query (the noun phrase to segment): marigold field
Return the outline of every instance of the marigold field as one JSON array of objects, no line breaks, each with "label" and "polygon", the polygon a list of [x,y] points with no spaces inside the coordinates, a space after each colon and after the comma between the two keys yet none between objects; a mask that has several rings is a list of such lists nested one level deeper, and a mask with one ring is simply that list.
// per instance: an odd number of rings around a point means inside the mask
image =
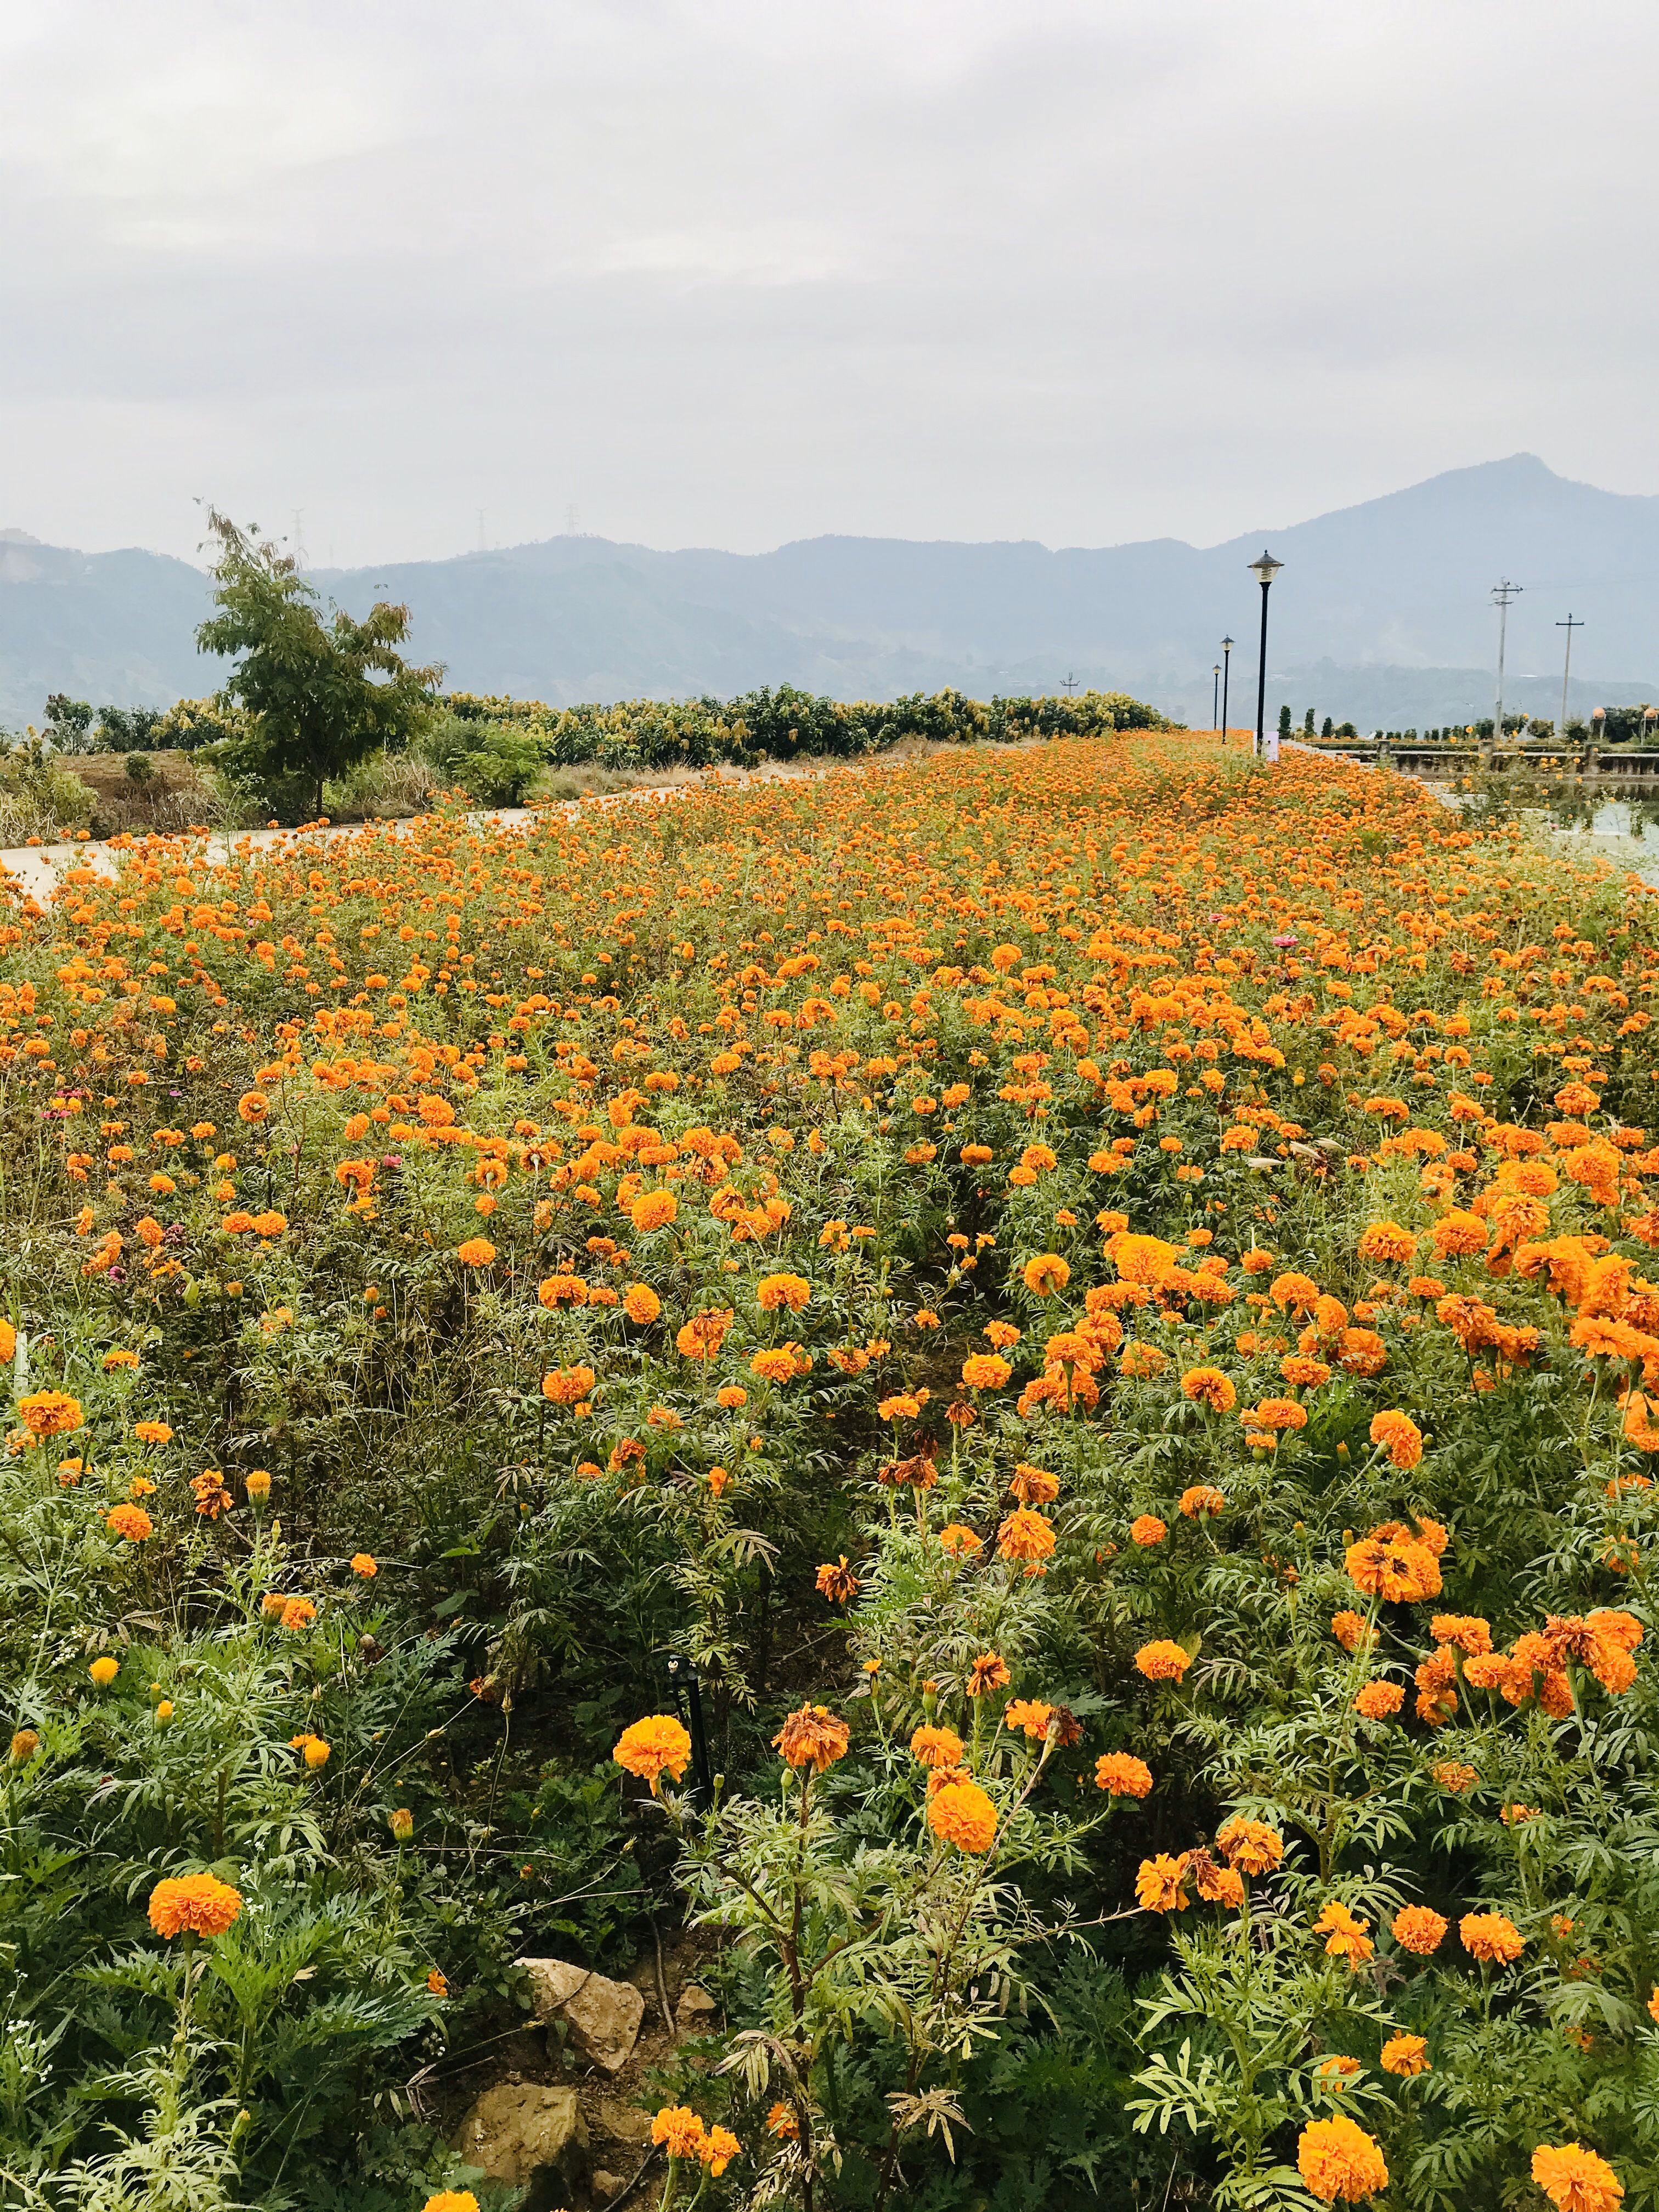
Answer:
[{"label": "marigold field", "polygon": [[0,1587],[9,1748],[0,1773],[0,2203],[33,2208],[503,2212],[520,2194],[468,2165],[457,2119],[508,2068],[590,2083],[562,2037],[527,2038],[526,1955],[637,1978],[655,2017],[666,1955],[715,2005],[626,2084],[640,2146],[605,2158],[650,2206],[1272,2208],[1367,2202],[1400,2212],[1613,2212],[1659,2190],[1659,1838],[1650,1588],[1659,1433],[1658,904],[1646,887],[1478,826],[1407,781],[1300,758],[1267,772],[1195,735],[1118,735],[597,805],[508,830],[460,814],[210,858],[187,837],[128,844],[116,878],[75,867],[49,903],[0,899],[0,1205],[5,1252]]}]

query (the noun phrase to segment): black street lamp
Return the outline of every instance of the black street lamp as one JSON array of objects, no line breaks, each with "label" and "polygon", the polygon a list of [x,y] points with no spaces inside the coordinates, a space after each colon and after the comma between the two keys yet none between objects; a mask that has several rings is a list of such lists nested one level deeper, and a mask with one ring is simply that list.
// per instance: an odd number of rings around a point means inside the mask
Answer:
[{"label": "black street lamp", "polygon": [[1255,746],[1255,757],[1261,759],[1264,750],[1265,684],[1268,591],[1273,579],[1283,565],[1264,550],[1262,556],[1248,566],[1261,587],[1261,609],[1258,681],[1258,702]]},{"label": "black street lamp", "polygon": [[1219,730],[1219,685],[1221,672],[1221,664],[1215,664],[1212,670],[1212,730]]},{"label": "black street lamp", "polygon": [[1224,745],[1228,722],[1228,689],[1230,675],[1230,658],[1234,641],[1229,635],[1221,641],[1224,654],[1222,689],[1221,726]]}]

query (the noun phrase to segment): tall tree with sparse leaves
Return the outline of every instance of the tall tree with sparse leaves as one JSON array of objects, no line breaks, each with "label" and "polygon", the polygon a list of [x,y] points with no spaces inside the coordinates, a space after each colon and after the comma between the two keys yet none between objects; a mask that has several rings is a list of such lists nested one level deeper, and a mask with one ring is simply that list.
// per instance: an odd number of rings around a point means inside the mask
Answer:
[{"label": "tall tree with sparse leaves", "polygon": [[312,782],[316,812],[321,814],[325,779],[340,775],[378,746],[405,744],[423,725],[442,668],[407,665],[401,652],[410,619],[408,606],[378,602],[361,622],[337,607],[325,618],[314,588],[300,574],[295,559],[252,526],[245,531],[216,509],[209,509],[208,526],[217,549],[212,568],[218,613],[198,627],[198,650],[238,659],[222,690],[256,720],[258,763],[267,774],[306,775]]}]

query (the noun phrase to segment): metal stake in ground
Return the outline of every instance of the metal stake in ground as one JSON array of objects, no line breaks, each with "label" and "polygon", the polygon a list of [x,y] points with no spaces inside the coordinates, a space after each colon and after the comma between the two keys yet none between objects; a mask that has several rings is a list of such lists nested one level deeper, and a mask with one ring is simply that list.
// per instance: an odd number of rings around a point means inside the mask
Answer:
[{"label": "metal stake in ground", "polygon": [[1500,635],[1493,732],[1493,745],[1501,745],[1503,738],[1503,713],[1504,659],[1506,635],[1507,609],[1513,598],[1519,596],[1522,588],[1504,579],[1492,591],[1492,600],[1500,611]]},{"label": "metal stake in ground", "polygon": [[674,1654],[666,1660],[665,1674],[676,1704],[684,1713],[692,1742],[693,1790],[685,1794],[697,1803],[697,1810],[706,1812],[712,1808],[714,1795],[698,1677],[695,1669],[684,1657]]},{"label": "metal stake in ground", "polygon": [[[1263,556],[1248,566],[1261,585],[1261,631],[1258,675],[1258,700],[1254,756],[1259,760],[1264,757],[1265,678],[1267,626],[1267,602],[1269,588],[1276,574],[1283,566],[1264,549]],[[1273,758],[1277,758],[1277,741],[1275,738]]]},{"label": "metal stake in ground", "polygon": [[1555,626],[1563,628],[1566,633],[1561,714],[1558,733],[1558,739],[1565,744],[1567,723],[1568,704],[1568,678],[1570,669],[1571,636],[1575,628],[1585,626],[1583,621],[1576,620],[1570,612],[1569,617],[1563,622],[1558,622]]}]

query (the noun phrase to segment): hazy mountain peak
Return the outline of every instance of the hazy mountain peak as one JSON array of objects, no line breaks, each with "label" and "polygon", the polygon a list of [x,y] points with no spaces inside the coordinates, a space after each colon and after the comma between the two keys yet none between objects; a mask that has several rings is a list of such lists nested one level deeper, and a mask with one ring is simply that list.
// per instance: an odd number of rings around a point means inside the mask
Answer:
[{"label": "hazy mountain peak", "polygon": [[[1233,718],[1253,708],[1259,593],[1245,567],[1266,542],[1285,565],[1271,598],[1269,690],[1364,723],[1425,726],[1478,713],[1497,645],[1490,588],[1505,574],[1523,587],[1510,614],[1509,668],[1546,708],[1568,611],[1584,623],[1573,648],[1588,699],[1659,695],[1659,619],[1646,584],[1659,565],[1659,498],[1612,493],[1557,476],[1537,454],[1521,453],[1456,470],[1322,516],[1201,550],[1174,538],[1055,551],[1031,539],[970,544],[823,534],[747,556],[702,547],[665,551],[591,537],[559,536],[503,550],[313,573],[326,593],[358,611],[380,596],[409,602],[416,652],[446,663],[451,686],[568,703],[635,695],[727,694],[781,681],[848,697],[887,697],[951,684],[980,694],[1052,690],[1068,675],[1206,720],[1220,636],[1232,634]],[[193,630],[208,607],[208,579],[182,561],[136,550],[88,556],[49,546],[14,528],[0,535],[0,716],[38,720],[49,690],[115,703],[159,703],[213,689],[218,672],[193,653]]]}]

